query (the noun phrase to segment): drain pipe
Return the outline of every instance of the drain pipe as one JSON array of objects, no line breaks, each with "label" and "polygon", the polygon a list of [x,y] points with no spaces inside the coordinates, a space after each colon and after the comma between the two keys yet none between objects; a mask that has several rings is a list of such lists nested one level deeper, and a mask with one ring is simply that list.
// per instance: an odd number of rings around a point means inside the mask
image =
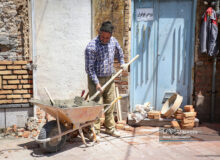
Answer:
[{"label": "drain pipe", "polygon": [[[212,82],[212,90],[211,105],[211,121],[214,122],[215,118],[215,103],[216,89],[215,90],[216,82],[216,78],[215,80],[216,76],[216,68],[217,60],[217,56],[214,56],[213,63],[213,67]],[[217,20],[219,16],[219,14],[220,11],[219,10],[220,0],[216,0],[215,8],[216,12]]]},{"label": "drain pipe", "polygon": [[[33,73],[33,98],[36,98],[37,94],[36,78],[37,57],[36,54],[36,37],[35,33],[36,35],[35,20],[35,0],[31,0],[31,18],[32,34],[32,57]],[[33,106],[33,112],[34,112],[33,114],[35,118],[36,116],[36,105]]]}]

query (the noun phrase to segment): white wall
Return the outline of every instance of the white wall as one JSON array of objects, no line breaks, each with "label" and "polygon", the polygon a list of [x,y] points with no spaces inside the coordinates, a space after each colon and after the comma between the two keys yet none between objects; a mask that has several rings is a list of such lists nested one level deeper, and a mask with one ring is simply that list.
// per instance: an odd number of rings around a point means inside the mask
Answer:
[{"label": "white wall", "polygon": [[34,98],[49,99],[44,90],[44,87],[47,87],[51,95],[54,99],[67,99],[72,98],[76,96],[80,96],[82,90],[87,88],[87,76],[85,70],[84,61],[84,51],[86,46],[91,39],[91,0],[35,0],[35,10],[34,8],[35,16],[34,18],[35,22],[36,49],[37,61],[37,69],[36,74],[37,96]]}]

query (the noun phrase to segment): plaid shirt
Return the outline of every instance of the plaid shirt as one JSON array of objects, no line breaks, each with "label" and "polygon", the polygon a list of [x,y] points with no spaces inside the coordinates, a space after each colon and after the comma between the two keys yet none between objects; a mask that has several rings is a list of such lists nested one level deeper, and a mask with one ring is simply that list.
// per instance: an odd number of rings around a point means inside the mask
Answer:
[{"label": "plaid shirt", "polygon": [[114,37],[111,37],[109,43],[107,44],[102,44],[99,39],[99,36],[98,36],[92,40],[87,46],[85,52],[85,66],[86,72],[95,84],[98,84],[99,82],[98,77],[104,77],[111,76],[114,72],[114,66],[113,68],[114,60],[114,56],[116,55],[121,65],[124,64],[124,58],[123,51],[118,42]]}]

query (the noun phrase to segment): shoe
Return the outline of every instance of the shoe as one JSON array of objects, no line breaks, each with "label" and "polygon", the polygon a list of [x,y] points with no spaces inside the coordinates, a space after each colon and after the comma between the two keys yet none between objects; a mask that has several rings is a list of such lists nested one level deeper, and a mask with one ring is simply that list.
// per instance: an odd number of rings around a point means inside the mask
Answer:
[{"label": "shoe", "polygon": [[116,130],[114,129],[112,130],[106,130],[106,133],[114,137],[120,137],[120,133]]}]

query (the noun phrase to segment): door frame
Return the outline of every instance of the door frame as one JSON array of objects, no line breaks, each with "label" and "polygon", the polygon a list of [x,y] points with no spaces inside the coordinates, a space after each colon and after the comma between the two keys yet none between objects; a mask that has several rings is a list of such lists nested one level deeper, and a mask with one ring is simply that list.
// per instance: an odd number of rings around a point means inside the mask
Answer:
[{"label": "door frame", "polygon": [[[190,35],[192,35],[192,43],[190,43],[190,53],[192,56],[190,60],[189,58],[190,69],[188,74],[192,76],[188,76],[189,80],[188,78],[189,85],[188,83],[187,98],[187,102],[188,104],[192,104],[193,100],[193,94],[194,76],[194,60],[195,42],[195,30],[196,18],[197,0],[191,0],[193,5],[192,8],[192,24],[191,28],[194,28],[190,30]],[[131,58],[135,57],[136,56],[134,52],[135,52],[134,43],[134,38],[133,38],[136,32],[135,33],[134,27],[135,29],[135,24],[133,20],[135,18],[134,7],[135,2],[137,1],[141,2],[143,0],[131,0],[131,17],[132,21],[131,26],[133,29],[131,29]],[[134,101],[135,96],[134,93],[135,89],[134,84],[134,77],[135,75],[133,71],[131,75],[130,73],[130,85],[131,85],[129,90],[130,104],[130,112],[132,112],[133,111],[135,106]],[[156,92],[155,92],[157,88],[156,87],[158,86],[154,86],[154,96],[153,94],[154,104],[156,101]],[[155,27],[157,28],[158,23],[158,19],[157,18]],[[158,47],[157,47],[155,48],[155,52],[158,52]],[[155,44],[156,46],[158,45],[158,39],[155,40],[157,44]],[[132,66],[135,64],[131,64],[131,70],[133,68]],[[156,72],[156,82],[157,80],[157,70]],[[156,69],[158,65],[156,61]],[[158,0],[154,0],[158,2],[160,1]]]}]

